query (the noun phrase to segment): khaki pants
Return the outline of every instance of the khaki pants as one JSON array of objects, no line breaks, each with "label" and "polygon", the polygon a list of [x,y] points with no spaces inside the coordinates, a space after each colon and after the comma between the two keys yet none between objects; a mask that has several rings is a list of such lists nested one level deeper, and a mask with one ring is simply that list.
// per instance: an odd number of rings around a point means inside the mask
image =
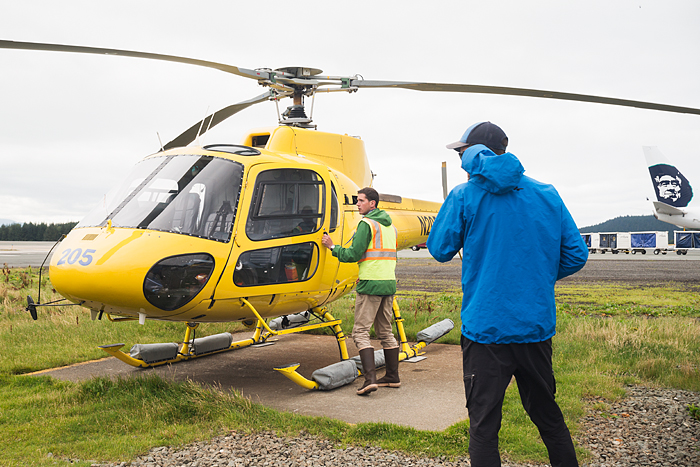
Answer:
[{"label": "khaki pants", "polygon": [[355,308],[355,313],[354,326],[352,332],[353,341],[359,351],[365,348],[372,347],[369,336],[370,327],[374,324],[375,332],[380,341],[384,349],[397,348],[398,344],[392,332],[392,324],[393,314],[392,307],[394,295],[388,296],[381,296],[369,295],[357,293]]}]

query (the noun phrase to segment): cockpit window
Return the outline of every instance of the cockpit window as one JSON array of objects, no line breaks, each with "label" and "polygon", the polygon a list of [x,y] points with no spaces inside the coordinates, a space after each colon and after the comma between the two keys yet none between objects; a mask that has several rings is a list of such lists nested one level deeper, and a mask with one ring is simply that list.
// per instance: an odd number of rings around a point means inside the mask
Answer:
[{"label": "cockpit window", "polygon": [[164,231],[201,237],[225,242],[229,242],[241,187],[243,166],[236,162],[209,156],[181,155],[147,159],[137,165],[124,183],[106,197],[104,202],[90,213],[77,227],[104,226],[110,218],[113,226]]},{"label": "cockpit window", "polygon": [[316,232],[321,228],[325,206],[324,183],[318,174],[310,170],[294,169],[277,169],[261,172],[256,181],[254,197],[245,231],[251,240],[262,240],[300,235]]}]

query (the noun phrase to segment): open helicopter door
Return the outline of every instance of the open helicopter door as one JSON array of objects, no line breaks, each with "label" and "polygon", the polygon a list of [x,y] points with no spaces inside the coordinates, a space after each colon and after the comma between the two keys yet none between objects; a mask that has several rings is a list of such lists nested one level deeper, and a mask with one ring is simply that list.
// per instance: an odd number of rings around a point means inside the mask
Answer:
[{"label": "open helicopter door", "polygon": [[337,261],[321,243],[322,234],[327,231],[339,244],[342,229],[338,227],[338,203],[327,167],[314,164],[271,164],[256,164],[249,169],[242,197],[231,256],[216,289],[210,314],[229,314],[247,322],[256,318],[240,298],[245,298],[263,318],[299,313],[326,303],[333,292],[338,266]]}]

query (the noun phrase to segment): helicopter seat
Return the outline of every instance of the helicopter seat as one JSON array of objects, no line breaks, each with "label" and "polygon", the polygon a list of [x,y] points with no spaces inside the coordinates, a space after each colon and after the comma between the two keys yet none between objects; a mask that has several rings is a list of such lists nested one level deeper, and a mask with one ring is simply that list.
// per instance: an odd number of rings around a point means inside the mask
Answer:
[{"label": "helicopter seat", "polygon": [[268,249],[255,250],[250,252],[249,255],[250,263],[258,268],[265,269],[272,268],[276,266],[279,260],[280,248],[266,248]]},{"label": "helicopter seat", "polygon": [[205,232],[209,234],[209,238],[227,241],[230,237],[230,229],[233,222],[234,214],[230,213],[222,217],[222,221],[217,222],[216,214],[210,215],[206,225]]},{"label": "helicopter seat", "polygon": [[173,229],[186,233],[194,233],[197,231],[200,203],[200,196],[195,193],[189,193],[179,198],[173,216],[172,225]]},{"label": "helicopter seat", "polygon": [[289,217],[290,213],[286,211],[279,211],[271,213],[271,216],[280,216],[272,219],[267,219],[265,223],[264,233],[267,238],[278,238],[292,235],[294,227],[298,224],[299,219]]},{"label": "helicopter seat", "polygon": [[279,264],[281,248],[265,248],[267,249],[254,250],[247,253],[242,256],[242,269],[250,271],[255,274],[248,278],[249,282],[252,278],[253,283],[246,283],[245,285],[280,283],[280,269]]},{"label": "helicopter seat", "polygon": [[224,201],[220,209],[213,213],[209,214],[205,223],[204,232],[207,237],[218,240],[228,241],[230,237],[230,234],[235,214],[228,201]]}]

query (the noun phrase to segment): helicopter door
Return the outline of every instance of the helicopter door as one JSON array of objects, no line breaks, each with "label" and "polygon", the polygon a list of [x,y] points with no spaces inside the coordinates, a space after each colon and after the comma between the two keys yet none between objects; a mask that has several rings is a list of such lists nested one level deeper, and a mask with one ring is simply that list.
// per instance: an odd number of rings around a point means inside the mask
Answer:
[{"label": "helicopter door", "polygon": [[[344,247],[349,247],[352,243],[357,227],[362,218],[353,204],[347,204],[347,200],[339,216],[343,219],[342,238],[342,243],[339,243]],[[340,263],[336,283],[337,289],[335,295],[341,295],[352,289],[356,285],[356,281],[358,277],[359,269],[357,263]]]},{"label": "helicopter door", "polygon": [[[320,304],[330,301],[342,292],[339,288],[338,273],[341,268],[341,263],[333,256],[331,252],[321,245],[321,249],[325,253],[324,257],[323,274],[321,286],[327,288],[328,294],[324,301]],[[331,182],[330,187],[330,204],[328,224],[322,231],[328,234],[335,245],[341,245],[343,240],[343,220],[341,215],[335,183]]]},{"label": "helicopter door", "polygon": [[339,235],[337,195],[333,210],[332,189],[327,170],[319,173],[315,166],[304,168],[263,164],[251,167],[243,196],[231,257],[215,291],[215,305],[211,311],[225,313],[226,305],[237,307],[238,297],[247,297],[262,316],[276,316],[304,311],[325,302],[330,292],[337,269],[327,270],[326,264],[329,253],[321,244],[322,233],[330,230],[332,212],[336,213],[335,227],[331,235]]}]

